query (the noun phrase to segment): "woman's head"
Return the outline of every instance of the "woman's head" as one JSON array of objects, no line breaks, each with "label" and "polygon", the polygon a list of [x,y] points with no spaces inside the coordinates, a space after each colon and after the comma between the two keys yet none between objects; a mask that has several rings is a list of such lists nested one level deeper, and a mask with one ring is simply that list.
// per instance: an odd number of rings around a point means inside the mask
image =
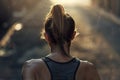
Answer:
[{"label": "woman's head", "polygon": [[75,23],[73,19],[70,15],[65,13],[64,7],[61,5],[56,5],[52,6],[47,16],[46,15],[45,26],[45,36],[51,47],[52,49],[52,45],[56,45],[59,46],[60,50],[61,48],[62,53],[66,55],[67,56],[68,56],[67,54],[68,50],[67,53],[64,48],[65,43],[67,43],[67,44],[69,48],[72,39],[74,38],[75,34]]},{"label": "woman's head", "polygon": [[66,14],[63,6],[61,5],[55,5],[53,6],[52,6],[47,16],[46,15],[45,27],[45,31],[48,36],[50,40],[53,44],[64,44],[64,42],[70,42],[73,37],[73,35],[75,31],[75,25],[74,21],[70,15]]}]

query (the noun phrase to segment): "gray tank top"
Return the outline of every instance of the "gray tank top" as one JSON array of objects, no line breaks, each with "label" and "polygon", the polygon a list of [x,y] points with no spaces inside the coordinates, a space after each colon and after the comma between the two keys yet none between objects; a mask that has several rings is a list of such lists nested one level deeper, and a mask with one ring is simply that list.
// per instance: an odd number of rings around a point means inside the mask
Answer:
[{"label": "gray tank top", "polygon": [[51,80],[75,80],[76,73],[78,68],[80,64],[80,60],[76,58],[74,58],[71,60],[67,62],[57,62],[47,57],[43,58],[43,60],[48,68],[49,71],[51,76]]}]

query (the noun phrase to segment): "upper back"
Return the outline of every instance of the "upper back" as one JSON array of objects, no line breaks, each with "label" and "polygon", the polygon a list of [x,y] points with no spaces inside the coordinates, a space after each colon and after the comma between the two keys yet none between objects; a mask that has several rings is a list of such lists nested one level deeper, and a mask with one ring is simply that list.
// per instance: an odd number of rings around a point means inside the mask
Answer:
[{"label": "upper back", "polygon": [[[52,80],[51,77],[51,72],[48,70],[50,70],[46,64],[42,59],[32,59],[34,60],[27,61],[24,66],[23,69],[22,74],[23,76],[23,80]],[[74,79],[75,80],[100,80],[100,79],[95,67],[94,66],[94,65],[86,61],[79,60],[80,62],[80,64],[78,68],[76,68],[76,74],[74,75],[76,79]],[[64,75],[69,77],[74,74],[70,72],[70,74],[64,73],[67,72],[71,71],[73,70],[69,68],[73,68],[73,65],[70,65],[68,66],[65,68],[64,67],[66,66],[60,66],[58,67],[60,70],[58,70],[59,72],[57,73],[55,75],[59,73],[60,72],[60,73],[60,74],[64,74]],[[52,65],[49,65],[54,68],[52,69],[53,71],[56,67]],[[62,80],[68,80],[66,79],[59,79]],[[73,80],[73,79],[67,79],[69,80]],[[61,69],[62,70],[61,72],[60,71]],[[66,68],[68,67],[68,69]],[[58,80],[57,78],[56,80]]]}]

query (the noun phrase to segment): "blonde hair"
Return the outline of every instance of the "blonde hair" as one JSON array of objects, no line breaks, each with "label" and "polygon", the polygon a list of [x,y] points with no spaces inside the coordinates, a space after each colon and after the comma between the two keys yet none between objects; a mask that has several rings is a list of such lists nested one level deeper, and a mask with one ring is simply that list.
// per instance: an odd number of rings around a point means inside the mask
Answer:
[{"label": "blonde hair", "polygon": [[[58,27],[61,34],[64,26],[64,19],[65,11],[62,5],[58,4],[53,6],[52,6],[50,10],[50,11],[46,17],[46,20],[50,18],[52,18],[53,22],[56,26],[57,27]],[[51,27],[53,27],[52,25]]]},{"label": "blonde hair", "polygon": [[63,46],[65,42],[70,43],[73,33],[75,29],[75,24],[73,18],[68,14],[66,14],[63,6],[59,4],[55,5],[53,5],[50,10],[46,17],[45,22],[45,31],[48,35],[50,37],[50,41],[55,44],[58,44],[64,52],[66,54],[65,50],[64,50]]}]

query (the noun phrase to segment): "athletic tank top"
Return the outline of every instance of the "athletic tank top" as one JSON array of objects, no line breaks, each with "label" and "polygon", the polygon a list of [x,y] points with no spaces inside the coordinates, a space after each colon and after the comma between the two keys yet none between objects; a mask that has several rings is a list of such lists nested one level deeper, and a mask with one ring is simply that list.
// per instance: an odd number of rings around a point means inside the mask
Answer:
[{"label": "athletic tank top", "polygon": [[43,58],[43,60],[48,68],[49,71],[51,76],[51,80],[75,80],[76,73],[78,68],[80,64],[80,60],[76,58],[74,58],[71,60],[67,62],[57,62],[47,57]]}]

